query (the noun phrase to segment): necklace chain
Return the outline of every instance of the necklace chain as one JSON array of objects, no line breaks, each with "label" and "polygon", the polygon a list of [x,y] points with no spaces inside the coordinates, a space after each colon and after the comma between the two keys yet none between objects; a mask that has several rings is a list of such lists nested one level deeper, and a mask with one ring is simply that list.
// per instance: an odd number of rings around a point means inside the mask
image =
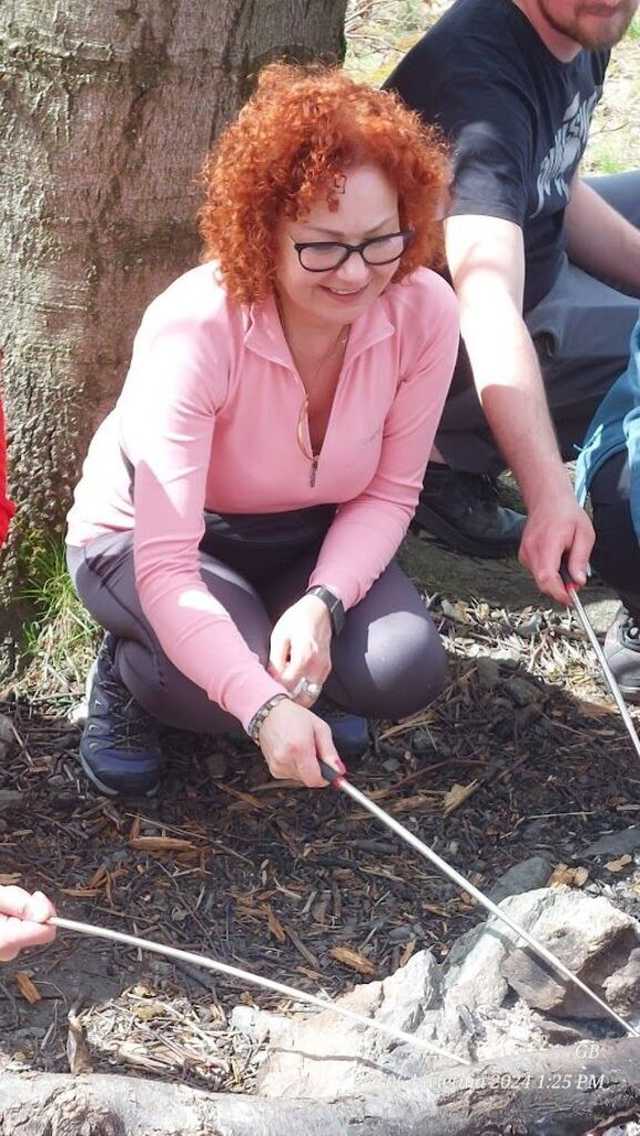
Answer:
[{"label": "necklace chain", "polygon": [[[303,422],[306,415],[308,422],[309,394],[305,387],[305,393],[298,421],[297,434],[298,445],[307,459],[313,463],[317,463],[317,456],[311,447],[310,453],[304,443]],[[331,348],[321,359],[313,375],[311,385],[313,386],[322,369],[336,351],[346,346],[348,335],[348,330],[340,333],[337,339]]]},{"label": "necklace chain", "polygon": [[[298,446],[304,456],[311,464],[311,475],[310,484],[315,486],[315,479],[318,461],[318,455],[306,446],[303,427],[305,416],[308,423],[309,392],[305,386],[305,395],[301,407],[296,430],[296,438]],[[350,329],[348,325],[346,329],[342,329],[328,351],[323,354],[313,373],[310,385],[313,387],[323,368],[337,351],[346,347]],[[282,310],[278,302],[278,310],[283,331],[288,342]],[[289,347],[293,358],[293,353],[290,342]]]}]

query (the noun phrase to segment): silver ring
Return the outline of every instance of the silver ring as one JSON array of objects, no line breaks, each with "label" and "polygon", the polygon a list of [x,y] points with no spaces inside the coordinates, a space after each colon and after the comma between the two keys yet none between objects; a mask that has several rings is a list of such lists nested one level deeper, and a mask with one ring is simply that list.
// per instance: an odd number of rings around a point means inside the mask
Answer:
[{"label": "silver ring", "polygon": [[292,693],[294,698],[296,698],[300,695],[303,694],[313,698],[318,697],[323,687],[319,684],[309,680],[303,676],[296,685]]}]

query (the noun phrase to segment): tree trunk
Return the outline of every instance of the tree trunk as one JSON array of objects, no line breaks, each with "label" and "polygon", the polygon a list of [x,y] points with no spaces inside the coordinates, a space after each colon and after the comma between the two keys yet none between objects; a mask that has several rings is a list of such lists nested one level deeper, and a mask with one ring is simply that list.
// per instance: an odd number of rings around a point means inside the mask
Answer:
[{"label": "tree trunk", "polygon": [[2,1073],[0,1080],[0,1136],[153,1136],[281,1136],[284,1132],[303,1136],[450,1136],[595,1136],[614,1123],[640,1116],[640,1067],[637,1038],[596,1045],[597,1058],[580,1058],[575,1047],[520,1054],[507,1060],[463,1069],[459,1065],[380,1094],[320,1101],[209,1094],[186,1086],[113,1075],[67,1076],[63,1075]]},{"label": "tree trunk", "polygon": [[[204,156],[220,127],[239,107],[261,65],[272,59],[342,58],[345,0],[129,0],[89,3],[84,0],[1,0],[0,15],[0,352],[4,352],[4,384],[10,445],[11,487],[21,513],[17,528],[27,550],[42,533],[60,531],[89,437],[115,398],[125,374],[133,333],[146,304],[176,276],[196,263],[200,252],[194,220],[199,195],[195,181]],[[0,607],[6,607],[16,575],[15,553],[5,558]]]}]

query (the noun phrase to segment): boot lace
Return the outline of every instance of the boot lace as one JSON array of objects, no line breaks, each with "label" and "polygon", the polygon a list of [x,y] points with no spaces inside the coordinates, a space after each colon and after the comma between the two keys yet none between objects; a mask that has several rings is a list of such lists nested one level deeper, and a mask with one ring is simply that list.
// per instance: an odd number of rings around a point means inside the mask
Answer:
[{"label": "boot lace", "polygon": [[[103,710],[109,715],[111,740],[116,747],[131,752],[147,749],[155,739],[155,725],[151,717],[133,698],[120,681],[108,675],[103,675],[101,683],[102,691],[96,696],[97,710]],[[103,703],[102,694],[106,697]]]},{"label": "boot lace", "polygon": [[625,617],[622,626],[622,633],[625,638],[631,640],[634,646],[640,646],[640,617],[627,609]]}]

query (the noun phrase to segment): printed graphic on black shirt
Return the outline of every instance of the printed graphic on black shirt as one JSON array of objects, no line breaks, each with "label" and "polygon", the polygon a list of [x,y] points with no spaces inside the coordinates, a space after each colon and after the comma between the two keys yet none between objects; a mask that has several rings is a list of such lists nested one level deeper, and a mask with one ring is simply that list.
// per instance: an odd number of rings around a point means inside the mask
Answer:
[{"label": "printed graphic on black shirt", "polygon": [[524,312],[530,310],[550,290],[562,266],[566,241],[564,214],[571,192],[571,183],[587,141],[590,120],[602,92],[609,52],[581,50],[569,63],[559,60],[548,50],[523,11],[511,0],[456,0],[395,68],[384,87],[394,90],[428,122],[436,122],[453,146],[454,177],[448,209],[449,215],[473,215],[494,217],[516,224],[522,229],[525,253]]},{"label": "printed graphic on black shirt", "polygon": [[564,113],[562,124],[556,133],[552,145],[542,161],[537,179],[538,204],[531,217],[537,217],[543,210],[546,199],[555,195],[561,199],[559,203],[560,207],[567,204],[570,194],[569,184],[581,158],[587,143],[591,117],[600,96],[601,90],[597,89],[586,99],[582,99],[577,93]]}]

